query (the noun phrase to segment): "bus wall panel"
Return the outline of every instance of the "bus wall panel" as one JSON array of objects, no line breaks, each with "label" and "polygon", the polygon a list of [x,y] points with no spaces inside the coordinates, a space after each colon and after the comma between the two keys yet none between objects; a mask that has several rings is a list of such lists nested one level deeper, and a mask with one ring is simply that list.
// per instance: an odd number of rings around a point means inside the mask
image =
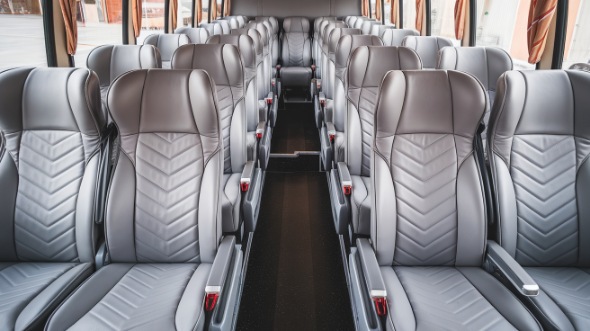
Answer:
[{"label": "bus wall panel", "polygon": [[304,16],[310,18],[314,18],[324,16],[337,16],[339,17],[351,15],[360,15],[360,1],[356,0],[232,0],[231,8],[232,14],[236,15],[257,16],[274,16],[278,18],[282,18],[294,16]]}]

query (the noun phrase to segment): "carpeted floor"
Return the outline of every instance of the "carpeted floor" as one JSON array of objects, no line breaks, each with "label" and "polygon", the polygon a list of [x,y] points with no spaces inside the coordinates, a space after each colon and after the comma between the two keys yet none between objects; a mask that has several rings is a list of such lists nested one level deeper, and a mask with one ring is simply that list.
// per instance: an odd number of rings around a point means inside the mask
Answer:
[{"label": "carpeted floor", "polygon": [[328,189],[324,172],[316,172],[274,173],[268,172],[266,179],[258,225],[254,238],[238,319],[237,330],[354,330],[350,302],[344,274],[338,239],[333,226]]},{"label": "carpeted floor", "polygon": [[273,133],[271,149],[271,153],[277,153],[290,154],[299,151],[320,151],[320,146],[319,134],[315,123],[313,106],[309,103],[297,104],[287,104],[287,107],[283,106],[285,104],[281,102],[277,117],[277,121]]}]

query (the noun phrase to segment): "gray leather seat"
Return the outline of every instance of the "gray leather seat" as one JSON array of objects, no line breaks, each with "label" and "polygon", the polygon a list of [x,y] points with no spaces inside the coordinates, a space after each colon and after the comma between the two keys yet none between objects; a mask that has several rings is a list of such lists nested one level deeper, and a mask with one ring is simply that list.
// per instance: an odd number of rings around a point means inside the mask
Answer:
[{"label": "gray leather seat", "polygon": [[[371,30],[369,34],[380,37],[381,37],[383,40],[382,35],[385,30],[392,29],[396,29],[396,26],[394,25],[384,25],[376,24],[371,27]],[[387,46],[400,46],[401,44],[400,42],[400,45],[384,45]]]},{"label": "gray leather seat", "polygon": [[[487,107],[485,91],[477,80],[468,74],[456,71],[392,71],[386,75],[381,86],[375,112],[374,143],[372,150],[368,147],[372,162],[370,174],[374,207],[371,229],[371,241],[365,238],[357,240],[357,245],[350,257],[351,278],[357,311],[363,305],[358,299],[363,281],[358,278],[362,273],[370,287],[365,289],[365,299],[377,302],[383,316],[380,321],[384,330],[542,330],[536,320],[512,292],[482,267],[486,245],[486,216],[484,198],[478,166],[473,147],[474,136]],[[428,98],[422,92],[428,90]]]},{"label": "gray leather seat", "polygon": [[312,76],[311,63],[311,43],[309,34],[310,30],[310,24],[308,19],[303,17],[288,17],[283,22],[282,48],[281,55],[281,63],[282,67],[281,72],[282,85],[289,87],[309,87]]},{"label": "gray leather seat", "polygon": [[175,30],[175,34],[184,34],[188,36],[191,44],[204,44],[210,36],[208,31],[204,28],[203,28],[182,27]]},{"label": "gray leather seat", "polygon": [[[268,95],[272,90],[271,82],[272,70],[272,66],[271,39],[270,32],[265,22],[251,22],[247,24],[247,29],[253,29],[257,30],[260,34],[261,42],[263,46],[263,63],[264,75],[262,79],[262,84],[258,86],[263,87],[264,95]],[[260,106],[266,108],[266,103],[262,102]],[[259,75],[258,79],[261,78]]]},{"label": "gray leather seat", "polygon": [[322,78],[321,71],[321,59],[320,55],[321,49],[321,42],[322,40],[320,34],[320,28],[321,24],[325,21],[336,21],[336,17],[319,17],[314,20],[313,38],[312,49],[312,55],[313,61],[316,66],[316,78]]},{"label": "gray leather seat", "polygon": [[222,187],[224,193],[221,200],[224,232],[231,232],[236,231],[240,223],[240,209],[241,205],[240,186],[240,178],[247,159],[247,118],[244,95],[245,80],[243,67],[238,48],[233,45],[225,44],[206,44],[202,45],[187,45],[179,48],[174,57],[172,63],[172,69],[199,69],[207,71],[215,83],[217,98],[217,105],[221,122],[221,128],[224,150],[224,171]]},{"label": "gray leather seat", "polygon": [[425,69],[435,69],[438,62],[438,54],[441,49],[448,46],[453,46],[452,41],[447,38],[431,36],[406,36],[402,42],[402,46],[411,48],[417,52],[421,59]]},{"label": "gray leather seat", "polygon": [[228,16],[223,18],[221,18],[228,21],[230,28],[230,30],[237,29],[241,28],[239,24],[238,20],[236,16]]},{"label": "gray leather seat", "polygon": [[271,49],[272,59],[271,64],[273,68],[277,66],[279,60],[280,54],[279,40],[280,28],[278,20],[274,17],[270,16],[260,16],[256,17],[256,21],[265,21],[269,23],[271,28],[270,30],[271,34],[271,38],[270,42],[271,44]]},{"label": "gray leather seat", "polygon": [[230,25],[228,21],[223,19],[219,19],[219,20],[212,21],[212,23],[218,23],[221,27],[221,34],[225,35],[230,34],[231,29]]},{"label": "gray leather seat", "polygon": [[100,83],[101,96],[103,108],[106,114],[106,101],[107,91],[116,78],[125,73],[132,70],[158,68],[162,67],[159,51],[153,45],[104,45],[95,48],[89,53],[86,64],[88,68],[94,71],[98,76]]},{"label": "gray leather seat", "polygon": [[[496,85],[499,78],[504,72],[509,71],[513,69],[513,62],[509,54],[504,49],[493,47],[445,47],[440,50],[439,55],[438,69],[447,69],[463,71],[468,73],[478,78],[488,93],[488,101],[490,104],[490,108],[495,97],[496,91]],[[489,110],[485,115],[483,121],[486,128],[482,133],[482,140],[485,147],[487,127],[489,119]]]},{"label": "gray leather seat", "polygon": [[324,71],[323,65],[322,48],[323,44],[324,32],[327,26],[331,23],[336,21],[336,18],[332,19],[333,18],[324,18],[319,24],[317,46],[318,47],[317,52],[314,58],[315,61],[317,74],[316,75],[317,78],[322,78],[324,75],[323,71]]},{"label": "gray leather seat", "polygon": [[[213,83],[205,71],[140,70],[125,74],[113,84],[108,97],[108,107],[121,137],[106,205],[105,231],[110,261],[77,289],[52,315],[46,327],[46,331],[63,330],[94,330],[107,328],[117,330],[204,330],[211,293],[222,293],[215,308],[222,305],[233,316],[235,300],[224,297],[228,285],[222,280],[235,281],[226,267],[234,263],[241,267],[241,251],[236,249],[234,236],[221,236],[220,198],[224,151]],[[215,324],[221,309],[215,309],[211,319]]]},{"label": "gray leather seat", "polygon": [[213,22],[209,23],[203,23],[198,26],[207,30],[209,34],[209,36],[218,35],[219,35],[223,34],[223,30],[222,25],[216,22]]},{"label": "gray leather seat", "polygon": [[588,63],[577,63],[575,64],[574,64],[569,68],[572,69],[585,71],[589,71],[590,73],[590,64]]},{"label": "gray leather seat", "polygon": [[372,28],[375,26],[383,25],[382,24],[381,22],[373,21],[364,21],[361,27],[362,34],[368,35],[371,34]]},{"label": "gray leather seat", "polygon": [[0,135],[3,141],[0,145],[0,208],[2,215],[0,226],[0,330],[24,330],[41,329],[50,313],[85,279],[93,272],[96,247],[95,220],[98,220],[95,207],[101,160],[101,140],[106,120],[100,104],[99,80],[91,70],[78,68],[17,68],[0,71]]},{"label": "gray leather seat", "polygon": [[380,36],[383,40],[384,46],[402,46],[402,43],[405,37],[410,36],[418,36],[420,35],[418,31],[411,29],[386,29],[382,31]]},{"label": "gray leather seat", "polygon": [[159,51],[162,63],[162,68],[166,69],[170,69],[171,64],[170,64],[172,57],[174,53],[180,46],[185,45],[190,43],[190,40],[188,36],[184,34],[154,34],[147,37],[144,42],[144,45],[151,45],[157,48]]},{"label": "gray leather seat", "polygon": [[236,16],[239,26],[240,29],[244,28],[246,24],[248,21],[247,17],[241,15],[237,15],[239,16]]},{"label": "gray leather seat", "polygon": [[370,235],[371,201],[370,195],[371,187],[370,173],[371,163],[370,155],[373,144],[374,114],[379,87],[386,73],[391,70],[418,70],[423,67],[417,54],[409,48],[399,47],[359,46],[351,53],[348,63],[348,67],[345,73],[346,103],[345,109],[338,110],[343,116],[338,120],[344,123],[344,145],[339,147],[344,149],[344,157],[339,151],[338,158],[342,158],[347,166],[352,179],[351,214],[352,229],[354,234]]},{"label": "gray leather seat", "polygon": [[326,94],[326,98],[332,99],[331,95],[333,90],[333,78],[334,74],[330,67],[329,54],[330,37],[331,33],[334,29],[346,27],[345,23],[341,21],[336,21],[330,22],[323,28],[322,36],[321,57],[323,74],[323,78],[321,82],[321,89]]},{"label": "gray leather seat", "polygon": [[229,44],[237,47],[241,57],[244,73],[244,102],[246,111],[247,131],[246,137],[247,153],[247,160],[253,161],[257,160],[258,155],[257,146],[257,129],[260,127],[265,128],[266,126],[264,119],[260,120],[258,101],[257,71],[258,59],[262,51],[258,43],[258,53],[255,48],[253,39],[247,35],[218,35],[210,38],[207,43],[210,44]]},{"label": "gray leather seat", "polygon": [[590,100],[590,74],[582,71],[513,71],[505,73],[499,80],[496,98],[490,120],[488,148],[498,209],[498,241],[528,272],[540,286],[541,293],[536,297],[527,298],[531,308],[537,315],[546,329],[565,330],[586,330],[590,328],[590,248],[588,239],[590,235],[590,211],[588,203],[590,199]]}]

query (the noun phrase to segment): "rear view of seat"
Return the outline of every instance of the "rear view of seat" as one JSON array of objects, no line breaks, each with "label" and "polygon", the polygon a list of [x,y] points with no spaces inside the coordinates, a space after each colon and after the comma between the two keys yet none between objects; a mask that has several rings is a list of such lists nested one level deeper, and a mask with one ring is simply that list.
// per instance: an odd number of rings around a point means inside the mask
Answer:
[{"label": "rear view of seat", "polygon": [[101,108],[98,77],[88,69],[74,68],[19,68],[0,71],[0,155],[0,186],[2,190],[0,205],[2,216],[0,227],[0,330],[22,330],[41,329],[50,313],[86,278],[93,273],[96,247],[95,222],[101,220],[95,209],[101,161],[101,135],[105,128],[106,118]]},{"label": "rear view of seat", "polygon": [[[393,25],[384,25],[376,24],[371,27],[371,30],[369,34],[379,37],[382,37],[383,32],[386,30],[391,29],[395,29],[397,28]],[[387,45],[383,44],[386,46],[400,46],[401,44],[401,42],[400,41],[400,45]]]},{"label": "rear view of seat", "polygon": [[204,44],[210,36],[208,31],[204,28],[203,28],[182,27],[175,30],[175,34],[184,34],[188,36],[191,44]]},{"label": "rear view of seat", "polygon": [[569,68],[572,69],[586,71],[590,72],[590,64],[588,63],[577,63],[575,64],[574,64]]},{"label": "rear view of seat", "polygon": [[320,57],[321,47],[320,30],[321,24],[325,21],[334,21],[337,19],[334,17],[319,17],[314,20],[313,40],[312,49],[312,56],[314,63],[316,66],[316,78],[321,78],[321,70]]},{"label": "rear view of seat", "polygon": [[380,23],[382,22],[372,21],[364,21],[361,27],[362,34],[368,35],[371,34],[372,28],[375,26],[383,25]]},{"label": "rear view of seat", "polygon": [[205,29],[208,31],[209,35],[209,36],[218,35],[222,35],[223,33],[222,25],[216,22],[212,22],[210,23],[203,23],[199,25],[200,27]]},{"label": "rear view of seat", "polygon": [[289,17],[284,20],[283,27],[281,61],[282,68],[281,73],[282,83],[288,87],[309,87],[312,73],[311,68],[311,43],[309,34],[310,30],[310,25],[309,20],[303,17]]},{"label": "rear view of seat", "polygon": [[216,23],[220,25],[221,27],[221,34],[225,35],[230,34],[231,29],[230,25],[228,21],[223,19],[218,20],[212,21],[212,23]]},{"label": "rear view of seat", "polygon": [[[504,72],[509,71],[513,69],[513,63],[509,54],[501,48],[489,47],[444,47],[439,53],[439,62],[437,68],[464,71],[478,78],[488,93],[488,101],[490,104],[490,108],[495,97],[496,91],[496,85],[499,78]],[[489,111],[484,116],[483,122],[487,129],[489,118]],[[482,133],[483,142],[485,147],[486,128]]]},{"label": "rear view of seat", "polygon": [[271,31],[271,38],[270,42],[272,46],[271,47],[272,61],[271,63],[274,69],[278,63],[280,54],[279,43],[279,36],[280,28],[278,20],[274,17],[270,16],[266,17],[259,16],[261,17],[256,17],[256,21],[267,21],[271,28],[270,33]]},{"label": "rear view of seat", "polygon": [[452,41],[447,38],[431,36],[406,36],[402,42],[402,46],[411,48],[417,52],[422,61],[424,69],[435,69],[438,62],[438,52],[444,47],[453,46]]},{"label": "rear view of seat", "polygon": [[326,98],[328,99],[327,103],[331,103],[332,98],[333,84],[333,72],[331,72],[329,57],[329,53],[330,37],[333,30],[336,29],[345,28],[346,26],[344,22],[340,21],[336,21],[330,22],[324,27],[322,34],[321,59],[322,66],[323,76],[324,77],[321,82],[321,90],[326,94]]},{"label": "rear view of seat", "polygon": [[374,114],[378,91],[380,85],[386,73],[391,70],[418,70],[422,68],[418,55],[411,49],[400,47],[361,46],[355,49],[350,56],[344,80],[346,91],[346,106],[337,110],[340,114],[338,121],[344,125],[343,146],[338,146],[338,160],[342,160],[331,174],[332,189],[334,198],[341,195],[343,182],[338,177],[341,171],[347,172],[351,180],[350,211],[348,223],[345,219],[338,220],[337,227],[343,233],[347,230],[346,226],[350,223],[353,234],[370,235],[371,203],[370,193],[371,187],[370,171],[371,167],[371,151],[373,144]]},{"label": "rear view of seat", "polygon": [[402,46],[402,43],[405,37],[412,36],[418,36],[420,35],[418,31],[411,29],[386,29],[382,31],[380,36],[383,41],[384,46]]},{"label": "rear view of seat", "polygon": [[[487,107],[485,90],[475,78],[461,71],[392,71],[386,75],[380,89],[375,112],[374,145],[368,147],[372,164],[370,174],[374,207],[371,226],[371,241],[367,238],[358,239],[350,257],[350,266],[353,300],[360,329],[406,330],[542,330],[539,324],[528,310],[502,282],[483,269],[483,260],[503,267],[516,264],[498,245],[486,245],[486,215],[483,189],[473,144],[477,129]],[[534,288],[526,283],[523,287],[515,290],[525,292]],[[516,265],[513,269],[515,275],[525,271]],[[491,261],[485,251],[495,252]]]},{"label": "rear view of seat", "polygon": [[546,329],[557,330],[588,330],[590,326],[590,217],[590,124],[590,73],[579,71],[538,71],[509,71],[500,78],[494,107],[491,113],[488,135],[488,148],[498,209],[498,240],[508,253],[520,263],[539,285],[541,292],[538,297],[526,297],[531,308]]},{"label": "rear view of seat", "polygon": [[54,313],[48,322],[46,330],[98,330],[107,326],[117,330],[141,329],[162,330],[203,330],[207,319],[215,323],[231,321],[236,301],[226,293],[237,285],[236,268],[241,268],[242,255],[233,236],[222,237],[220,210],[224,151],[213,82],[205,72],[198,70],[140,70],[125,74],[114,83],[108,95],[108,109],[119,131],[120,142],[105,207],[106,212],[105,229],[110,263],[102,268],[72,294]]},{"label": "rear view of seat", "polygon": [[162,63],[162,68],[166,69],[170,69],[170,64],[172,57],[174,53],[180,46],[185,45],[190,43],[189,37],[184,34],[154,34],[147,37],[144,42],[144,45],[151,45],[157,48],[159,51]]},{"label": "rear view of seat", "polygon": [[103,45],[92,50],[89,54],[87,60],[87,67],[95,72],[98,76],[100,83],[101,97],[104,111],[106,112],[106,100],[107,92],[111,84],[121,75],[132,70],[158,68],[162,67],[159,51],[153,45]]}]

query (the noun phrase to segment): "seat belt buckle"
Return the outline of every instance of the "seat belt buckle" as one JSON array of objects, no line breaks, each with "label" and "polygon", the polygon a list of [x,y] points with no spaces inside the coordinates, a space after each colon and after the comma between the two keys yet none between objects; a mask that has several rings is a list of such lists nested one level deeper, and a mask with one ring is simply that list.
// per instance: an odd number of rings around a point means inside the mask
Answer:
[{"label": "seat belt buckle", "polygon": [[214,291],[212,292],[207,292],[205,296],[205,311],[207,312],[211,312],[214,310],[219,299],[219,291]]},{"label": "seat belt buckle", "polygon": [[336,134],[334,131],[328,131],[328,133],[329,139],[331,143],[334,143]]},{"label": "seat belt buckle", "polygon": [[259,128],[256,131],[256,136],[257,140],[261,140],[263,136],[264,130]]},{"label": "seat belt buckle", "polygon": [[242,192],[246,192],[250,189],[249,188],[251,182],[250,178],[242,178],[240,182],[240,188]]},{"label": "seat belt buckle", "polygon": [[381,296],[379,297],[373,297],[372,299],[374,303],[376,312],[379,317],[383,317],[387,315],[387,302],[386,297]]},{"label": "seat belt buckle", "polygon": [[266,104],[269,106],[273,104],[273,98],[269,97],[267,97],[266,99],[265,97]]},{"label": "seat belt buckle", "polygon": [[346,182],[342,184],[342,187],[344,195],[349,196],[352,194],[352,184]]}]

